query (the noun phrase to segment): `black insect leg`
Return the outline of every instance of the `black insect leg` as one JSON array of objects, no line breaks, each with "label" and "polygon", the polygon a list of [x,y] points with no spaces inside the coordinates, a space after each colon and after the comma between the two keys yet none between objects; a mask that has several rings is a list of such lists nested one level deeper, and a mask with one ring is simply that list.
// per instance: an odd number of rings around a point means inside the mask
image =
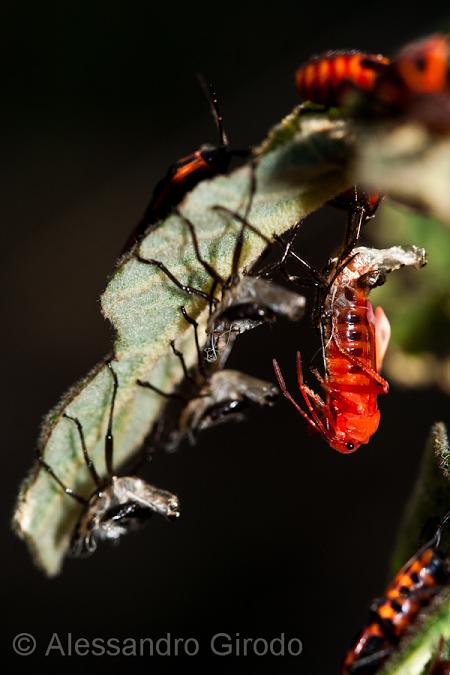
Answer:
[{"label": "black insect leg", "polygon": [[77,429],[79,436],[82,449],[83,455],[86,465],[97,488],[101,488],[101,481],[94,464],[87,450],[84,434],[83,428],[81,423],[79,419],[68,414],[64,412],[63,417],[72,421],[75,425]]},{"label": "black insect leg", "polygon": [[114,439],[113,432],[113,423],[115,402],[118,388],[118,380],[116,372],[114,370],[110,361],[106,364],[113,378],[113,390],[111,400],[107,431],[105,437],[105,463],[107,472],[110,478],[114,476],[113,465]]},{"label": "black insect leg", "polygon": [[186,379],[196,386],[198,385],[194,378],[190,375],[185,361],[184,356],[180,351],[176,349],[174,341],[170,341],[170,345],[174,354],[179,360],[181,364],[183,372],[185,379]]},{"label": "black insect leg", "polygon": [[[393,651],[393,648],[386,648],[370,655],[359,659],[351,666],[348,672],[352,674],[354,673],[357,675],[363,670],[367,668],[367,667],[377,669]],[[371,671],[375,673],[375,670]]]},{"label": "black insect leg", "polygon": [[197,236],[194,224],[183,214],[176,208],[174,212],[179,216],[187,226],[189,230],[191,236],[196,257],[199,262],[203,267],[210,277],[218,284],[222,285],[224,284],[224,280],[212,266],[209,262],[204,259],[201,254]]},{"label": "black insect leg", "polygon": [[176,392],[166,392],[157,387],[149,382],[138,379],[136,383],[140,386],[151,390],[163,397],[170,399],[174,399],[183,401],[187,401],[188,399],[180,394]]},{"label": "black insect leg", "polygon": [[154,259],[146,259],[139,254],[135,257],[141,263],[155,266],[163,272],[175,285],[178,288],[188,295],[195,295],[209,302],[210,300],[210,295],[202,290],[184,284],[178,280],[162,262]]},{"label": "black insect leg", "polygon": [[219,105],[217,94],[213,86],[207,82],[205,77],[198,72],[197,76],[201,86],[210,105],[211,111],[218,131],[219,139],[219,146],[228,148],[229,142],[224,127],[223,117]]},{"label": "black insect leg", "polygon": [[70,488],[65,485],[62,481],[56,474],[50,465],[45,461],[43,457],[40,449],[38,447],[37,452],[37,459],[39,463],[45,470],[61,488],[63,492],[71,497],[81,504],[86,505],[88,501],[83,497],[75,492]]}]

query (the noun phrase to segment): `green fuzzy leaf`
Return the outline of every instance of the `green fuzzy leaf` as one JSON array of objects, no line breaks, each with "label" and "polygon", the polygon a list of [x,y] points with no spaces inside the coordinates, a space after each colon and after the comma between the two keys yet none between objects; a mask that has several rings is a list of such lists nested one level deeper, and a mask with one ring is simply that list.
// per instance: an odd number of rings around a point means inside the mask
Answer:
[{"label": "green fuzzy leaf", "polygon": [[410,270],[389,279],[388,283],[373,292],[374,300],[384,308],[391,322],[392,334],[385,364],[387,375],[403,386],[437,386],[450,393],[450,346],[448,338],[450,331],[450,268],[448,261],[450,246],[450,231],[448,227],[432,217],[415,213],[403,206],[388,201],[383,206],[379,215],[368,232],[382,246],[413,243],[427,250],[428,265],[422,272],[419,280]]},{"label": "green fuzzy leaf", "polygon": [[418,477],[410,499],[405,511],[392,561],[392,574],[396,573],[417,548],[423,527],[430,517],[439,518],[445,514],[450,508],[449,455],[449,444],[447,431],[445,426],[441,421],[433,425],[425,449]]},{"label": "green fuzzy leaf", "polygon": [[404,639],[399,649],[380,672],[380,675],[425,675],[428,665],[438,652],[441,639],[450,640],[450,588],[441,593],[427,610],[423,612],[413,631]]},{"label": "green fuzzy leaf", "polygon": [[[417,482],[404,516],[392,562],[392,574],[396,573],[414,553],[417,549],[422,529],[430,517],[440,518],[448,511],[450,504],[449,461],[450,457],[447,431],[443,423],[435,423],[432,428],[425,451]],[[380,671],[382,675],[422,675],[431,659],[436,655],[441,638],[450,640],[450,589],[447,588],[440,593],[427,609],[423,611],[394,654]],[[450,535],[446,532],[443,537],[442,547],[450,551]]]},{"label": "green fuzzy leaf", "polygon": [[371,128],[369,133],[361,133],[358,157],[356,164],[356,172],[362,182],[379,190],[402,202],[415,206],[419,205],[432,215],[448,225],[450,224],[450,194],[448,187],[450,180],[450,140],[448,135],[433,135],[417,124],[403,124],[390,127],[383,125],[377,129]]},{"label": "green fuzzy leaf", "polygon": [[[179,312],[180,304],[205,327],[207,313],[205,303],[182,293],[156,268],[140,263],[130,255],[121,260],[102,298],[103,313],[112,323],[116,332],[114,368],[118,374],[119,385],[114,422],[116,469],[136,453],[163,405],[162,397],[135,385],[137,378],[146,379],[169,392],[183,378],[180,365],[170,352],[169,343],[173,338],[191,365],[194,361],[195,353],[192,334]],[[270,133],[268,142],[260,148],[257,176],[257,191],[249,220],[268,236],[287,230],[298,220],[350,185],[346,170],[351,148],[345,123],[318,113],[302,115],[302,109],[298,109]],[[100,474],[104,474],[103,443],[112,388],[110,373],[103,362],[68,393],[44,423],[40,443],[45,459],[65,484],[83,495],[89,495],[93,487],[83,460],[73,423],[61,417],[64,410],[80,419],[84,429],[88,450]],[[80,506],[63,492],[45,471],[35,466],[22,486],[14,519],[14,527],[30,548],[37,564],[50,576],[58,573],[70,542],[70,536],[80,512]],[[224,176],[202,183],[182,202],[181,209],[195,224],[203,256],[225,277],[229,274],[234,244],[238,226],[210,209],[218,204],[237,210],[244,208],[248,197],[250,173],[248,166]],[[141,242],[141,255],[162,260],[180,280],[207,291],[210,281],[196,259],[186,225],[175,214]],[[256,235],[247,234],[240,267],[250,269],[265,245]]]}]

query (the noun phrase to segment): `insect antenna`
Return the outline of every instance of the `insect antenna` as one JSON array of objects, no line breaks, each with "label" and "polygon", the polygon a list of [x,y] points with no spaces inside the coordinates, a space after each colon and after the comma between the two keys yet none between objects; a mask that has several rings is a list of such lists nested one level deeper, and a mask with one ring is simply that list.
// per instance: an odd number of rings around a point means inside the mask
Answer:
[{"label": "insect antenna", "polygon": [[84,431],[81,423],[79,419],[70,415],[66,413],[63,413],[63,417],[67,419],[72,421],[75,425],[77,429],[79,436],[83,454],[84,460],[94,482],[99,489],[102,483],[99,476],[97,472],[94,464],[88,452],[85,440]]},{"label": "insect antenna", "polygon": [[108,423],[107,430],[105,437],[105,463],[108,476],[112,479],[114,475],[113,466],[114,441],[113,430],[113,423],[115,403],[118,387],[118,379],[115,370],[113,369],[111,361],[108,361],[106,365],[108,367],[113,379],[113,390],[111,400]]},{"label": "insect antenna", "polygon": [[203,74],[198,73],[197,76],[201,87],[209,103],[210,107],[217,129],[219,137],[219,145],[225,147],[229,146],[228,138],[224,128],[223,117],[219,105],[217,94],[212,84],[208,82]]}]

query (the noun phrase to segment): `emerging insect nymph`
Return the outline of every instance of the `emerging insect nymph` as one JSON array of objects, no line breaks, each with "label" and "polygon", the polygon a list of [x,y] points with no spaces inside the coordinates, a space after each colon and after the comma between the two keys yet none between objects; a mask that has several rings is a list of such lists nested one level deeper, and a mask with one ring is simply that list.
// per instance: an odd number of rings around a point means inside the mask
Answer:
[{"label": "emerging insect nymph", "polygon": [[[245,412],[251,405],[272,406],[278,398],[278,390],[276,386],[238,371],[218,368],[218,364],[206,364],[200,348],[197,322],[181,308],[184,318],[193,326],[197,351],[197,367],[190,373],[187,367],[183,355],[171,342],[173,353],[180,361],[186,381],[190,390],[188,394],[178,392],[168,393],[161,390],[149,382],[138,380],[138,384],[155,392],[160,395],[181,402],[181,408],[177,413],[175,426],[168,435],[164,428],[165,414],[156,425],[154,443],[172,451],[186,435],[193,443],[200,431],[229,421],[238,422],[243,421]],[[168,436],[167,441],[155,440],[164,435]]]},{"label": "emerging insect nymph", "polygon": [[[416,620],[422,608],[428,605],[450,579],[450,571],[448,558],[440,548],[443,528],[450,518],[450,512],[443,519],[431,541],[424,545],[401,569],[386,590],[383,596],[372,603],[371,610],[371,620],[358,637],[352,648],[348,651],[341,669],[341,675],[365,675],[377,671],[395,648],[408,629]],[[436,669],[437,673],[443,672]]]},{"label": "emerging insect nymph", "polygon": [[79,419],[66,413],[63,415],[77,430],[84,460],[94,484],[95,488],[91,495],[87,498],[75,492],[64,484],[45,460],[38,449],[38,461],[65,493],[81,504],[83,508],[72,537],[71,546],[71,554],[75,556],[88,555],[96,550],[98,542],[104,540],[116,541],[123,535],[138,529],[147,522],[154,513],[158,513],[170,519],[177,518],[179,514],[178,498],[169,492],[160,489],[135,476],[116,476],[113,467],[113,455],[114,445],[113,428],[114,408],[118,385],[117,376],[110,362],[106,363],[112,376],[113,388],[107,430],[105,436],[105,460],[107,475],[104,479],[100,477],[88,453],[82,425]]},{"label": "emerging insect nymph", "polygon": [[306,406],[306,411],[297,403],[287,389],[278,364],[274,359],[275,371],[281,391],[314,430],[319,433],[333,449],[345,454],[356,451],[361,445],[369,442],[379,425],[380,415],[377,405],[377,396],[388,393],[388,384],[379,374],[390,336],[389,323],[381,307],[374,312],[368,298],[371,289],[384,283],[386,273],[407,265],[419,268],[426,263],[425,251],[414,246],[409,248],[393,247],[383,250],[361,247],[353,249],[344,263],[340,263],[338,259],[332,261],[329,274],[320,292],[317,310],[321,333],[325,374],[324,378],[314,371],[326,394],[325,401],[303,382],[301,355],[297,352],[297,375],[300,392]]}]

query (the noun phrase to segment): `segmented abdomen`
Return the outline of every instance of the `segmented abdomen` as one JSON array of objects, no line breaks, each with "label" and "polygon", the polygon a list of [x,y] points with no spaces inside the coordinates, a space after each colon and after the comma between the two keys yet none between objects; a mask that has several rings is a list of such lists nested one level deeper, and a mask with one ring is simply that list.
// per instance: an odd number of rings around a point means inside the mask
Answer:
[{"label": "segmented abdomen", "polygon": [[[360,298],[355,291],[346,288],[346,294],[353,294],[346,307],[337,313],[334,318],[332,339],[330,340],[326,351],[328,382],[330,389],[344,393],[355,386],[370,386],[373,381],[369,374],[364,372],[360,365],[356,364],[349,356],[354,357],[371,369],[376,370],[375,332],[373,311],[371,305],[361,293]],[[359,395],[353,392],[352,399]]]},{"label": "segmented abdomen", "polygon": [[346,675],[352,672],[365,672],[363,667],[358,669],[358,663],[379,652],[379,658],[372,662],[373,667],[378,668],[387,658],[389,646],[395,646],[405,633],[408,628],[413,624],[422,608],[428,605],[434,597],[434,591],[449,581],[449,573],[444,559],[437,549],[431,546],[427,546],[419,551],[399,572],[386,590],[384,596],[377,601],[371,611],[372,619],[370,624],[363,630],[352,649],[348,650],[340,675]]},{"label": "segmented abdomen", "polygon": [[372,89],[377,78],[379,64],[386,64],[390,63],[385,57],[356,51],[334,51],[313,58],[298,68],[295,75],[295,80],[297,91],[301,99],[329,106],[342,104],[342,97],[352,88],[367,91]]}]

